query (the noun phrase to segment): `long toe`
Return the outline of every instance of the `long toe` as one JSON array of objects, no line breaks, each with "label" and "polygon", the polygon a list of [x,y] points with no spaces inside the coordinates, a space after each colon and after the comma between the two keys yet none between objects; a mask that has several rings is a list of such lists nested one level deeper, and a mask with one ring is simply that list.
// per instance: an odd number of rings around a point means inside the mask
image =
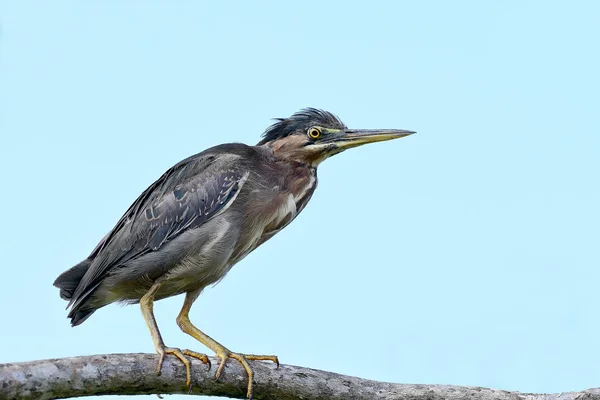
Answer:
[{"label": "long toe", "polygon": [[189,350],[183,350],[183,351],[178,348],[166,347],[166,346],[157,350],[160,356],[159,361],[157,367],[157,375],[160,375],[165,356],[166,354],[171,354],[178,358],[186,367],[186,385],[190,391],[192,387],[191,382],[191,362],[186,356],[194,357],[200,360],[204,363],[210,365],[210,361],[207,356],[207,355]]},{"label": "long toe", "polygon": [[248,377],[247,394],[247,399],[252,399],[253,395],[253,390],[254,372],[248,361],[272,361],[279,367],[278,357],[273,355],[263,355],[247,354],[235,353],[228,351],[217,354],[221,360],[220,364],[215,375],[217,380],[218,380],[229,358],[237,360],[242,366],[246,372]]},{"label": "long toe", "polygon": [[199,353],[188,349],[182,351],[183,354],[187,356],[195,358],[203,362],[203,363],[208,365],[208,369],[210,370],[212,366],[210,360],[207,355],[203,353]]},{"label": "long toe", "polygon": [[276,364],[276,368],[279,368],[280,364],[277,356],[273,355],[261,355],[247,354],[243,354],[246,359],[246,360],[253,361],[271,361],[275,363]]}]

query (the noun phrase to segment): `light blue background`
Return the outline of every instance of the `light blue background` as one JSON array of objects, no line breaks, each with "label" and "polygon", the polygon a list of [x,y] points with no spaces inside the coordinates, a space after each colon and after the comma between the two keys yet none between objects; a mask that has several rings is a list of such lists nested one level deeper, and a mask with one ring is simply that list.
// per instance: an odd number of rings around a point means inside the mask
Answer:
[{"label": "light blue background", "polygon": [[[324,163],[319,170],[320,186],[308,207],[293,224],[237,265],[222,283],[201,295],[190,315],[197,325],[235,351],[278,354],[283,362],[384,381],[468,385],[534,392],[562,392],[600,386],[599,284],[600,280],[600,100],[600,3],[535,1],[280,2],[14,1],[0,1],[0,140],[1,196],[0,362],[119,352],[154,352],[153,345],[138,307],[106,306],[79,328],[69,328],[63,303],[51,282],[61,272],[85,257],[143,189],[178,160],[218,143],[236,141],[255,144],[272,117],[284,117],[308,105],[336,112],[351,128],[410,128],[419,134],[400,140],[351,150]],[[178,297],[156,303],[159,325],[168,345],[207,350],[179,331],[174,321],[184,298]]]}]

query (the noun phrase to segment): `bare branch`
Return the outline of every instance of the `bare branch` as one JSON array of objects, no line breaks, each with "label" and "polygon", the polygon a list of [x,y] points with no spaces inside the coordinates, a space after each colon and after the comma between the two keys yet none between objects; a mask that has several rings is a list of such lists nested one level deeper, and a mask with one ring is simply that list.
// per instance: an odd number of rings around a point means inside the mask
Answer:
[{"label": "bare branch", "polygon": [[[150,354],[111,354],[36,361],[0,365],[0,399],[44,399],[113,394],[188,394],[185,384],[185,368],[171,356],[166,358],[160,377],[154,373],[159,356]],[[520,400],[569,400],[600,399],[600,389],[591,389],[583,392],[555,394],[527,394],[476,387],[467,387],[436,385],[415,385],[386,383],[345,376],[329,372],[281,364],[279,370],[270,364],[254,362],[253,366],[256,372],[255,399],[305,400],[344,399],[363,400],[426,399],[430,400],[445,399]],[[193,385],[192,394],[219,396],[244,399],[246,391],[246,374],[238,363],[230,362],[219,382],[214,381],[214,371],[208,371],[207,366],[193,359]],[[217,364],[217,359],[212,359],[213,365]]]}]

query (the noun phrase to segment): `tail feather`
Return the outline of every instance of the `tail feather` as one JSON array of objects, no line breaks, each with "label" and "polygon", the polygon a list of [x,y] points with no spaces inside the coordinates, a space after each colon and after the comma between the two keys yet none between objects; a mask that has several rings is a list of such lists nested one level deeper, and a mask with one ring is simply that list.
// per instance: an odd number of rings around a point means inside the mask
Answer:
[{"label": "tail feather", "polygon": [[[73,295],[81,280],[92,263],[92,259],[86,259],[63,273],[54,281],[54,286],[60,289],[60,297],[65,300],[70,301],[73,299]],[[86,308],[85,301],[73,305],[73,307],[68,316],[71,320],[71,325],[74,326],[78,325],[84,322],[97,308]]]},{"label": "tail feather", "polygon": [[60,297],[65,300],[71,300],[72,296],[84,275],[92,263],[92,259],[86,259],[68,270],[64,272],[54,281],[53,285],[60,289]]},{"label": "tail feather", "polygon": [[71,319],[71,326],[76,326],[81,324],[82,323],[94,313],[97,309],[95,308],[90,308],[92,309],[78,310],[73,310],[69,315]]}]

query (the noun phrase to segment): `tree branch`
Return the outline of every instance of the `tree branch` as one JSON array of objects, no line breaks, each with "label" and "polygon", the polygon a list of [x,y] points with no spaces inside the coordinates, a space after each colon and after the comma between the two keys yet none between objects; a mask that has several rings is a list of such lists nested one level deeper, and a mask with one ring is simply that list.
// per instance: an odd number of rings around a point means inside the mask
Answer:
[{"label": "tree branch", "polygon": [[[182,364],[169,355],[166,359],[160,377],[154,373],[159,356],[150,354],[112,354],[45,360],[0,365],[0,399],[46,399],[96,395],[173,394],[188,394],[185,384],[185,369]],[[439,385],[419,385],[384,383],[284,364],[278,370],[271,364],[254,362],[255,378],[255,399],[306,400],[341,399],[366,400],[422,399],[433,400],[442,399],[521,400],[569,400],[600,399],[600,388],[579,392],[556,394],[527,394],[483,388]],[[246,375],[239,363],[230,361],[219,382],[214,380],[214,371],[209,371],[205,365],[193,359],[193,394],[209,395],[243,399],[246,392]],[[212,358],[213,365],[217,365],[218,359]]]}]

